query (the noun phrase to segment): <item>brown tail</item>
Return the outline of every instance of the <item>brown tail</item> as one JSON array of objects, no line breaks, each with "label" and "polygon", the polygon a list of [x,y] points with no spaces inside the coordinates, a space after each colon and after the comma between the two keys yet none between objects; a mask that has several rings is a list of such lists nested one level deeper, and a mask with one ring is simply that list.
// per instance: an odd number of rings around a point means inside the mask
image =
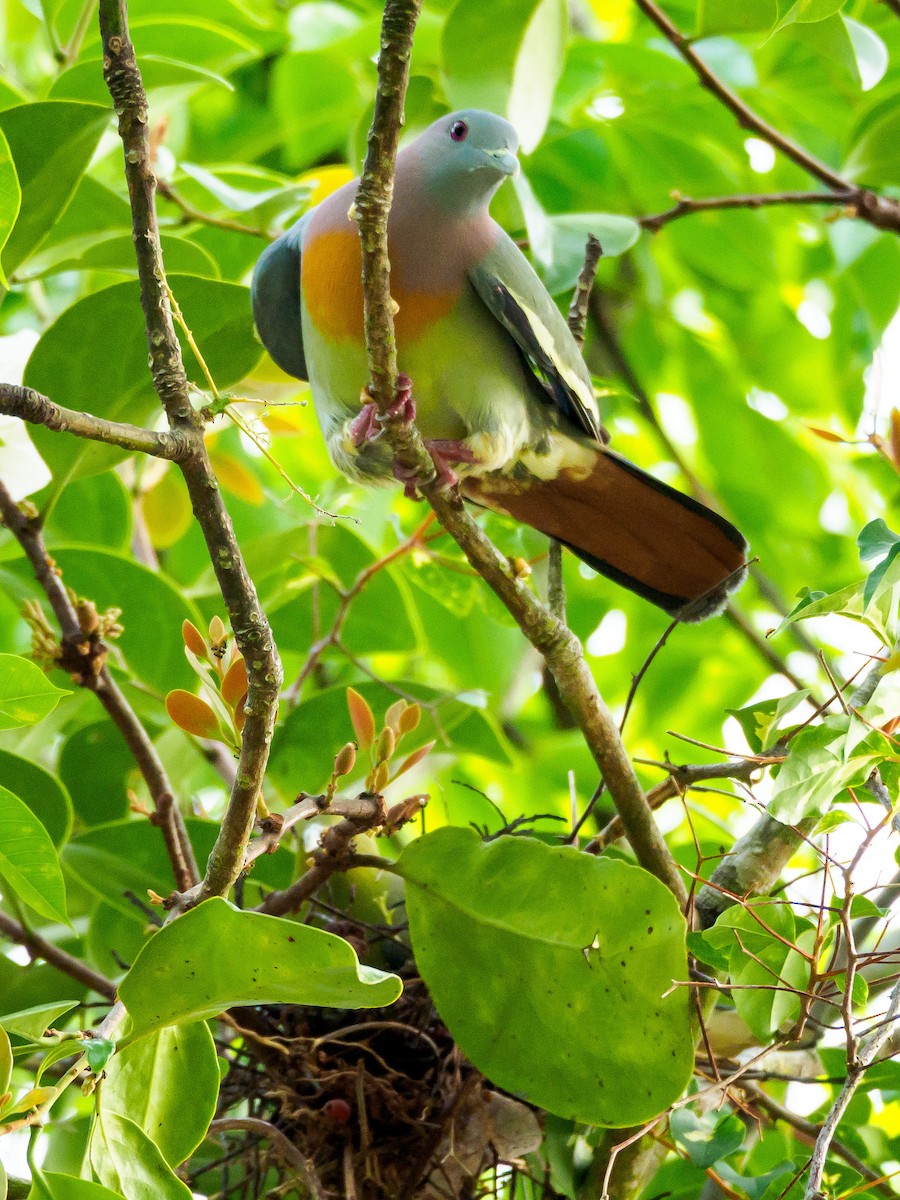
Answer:
[{"label": "brown tail", "polygon": [[684,621],[700,621],[721,611],[746,574],[747,543],[738,530],[718,514],[659,481],[605,448],[597,452],[595,464],[588,475],[564,469],[556,479],[522,481],[496,475],[465,479],[461,485],[466,496],[477,503],[506,514],[564,543],[588,565]]}]

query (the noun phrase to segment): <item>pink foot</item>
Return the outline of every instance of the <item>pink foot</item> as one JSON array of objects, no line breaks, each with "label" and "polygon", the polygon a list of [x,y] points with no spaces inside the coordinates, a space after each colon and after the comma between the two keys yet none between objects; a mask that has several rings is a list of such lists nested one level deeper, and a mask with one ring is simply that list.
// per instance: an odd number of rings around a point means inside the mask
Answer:
[{"label": "pink foot", "polygon": [[370,393],[367,387],[362,391],[363,406],[359,413],[349,424],[348,432],[353,445],[358,448],[367,442],[376,440],[382,435],[382,428],[386,420],[395,420],[405,422],[413,422],[416,416],[416,405],[412,393],[412,380],[404,373],[399,373],[397,383],[397,389],[395,401],[383,416],[379,413],[377,405],[369,397]]},{"label": "pink foot", "polygon": [[[450,464],[471,463],[478,461],[476,457],[464,442],[445,439],[425,440],[425,445],[433,461],[436,474],[436,482],[442,487],[454,487],[458,482],[458,476]],[[418,499],[418,491],[421,481],[415,473],[408,472],[395,462],[392,469],[395,477],[404,484],[404,495],[410,499]]]}]

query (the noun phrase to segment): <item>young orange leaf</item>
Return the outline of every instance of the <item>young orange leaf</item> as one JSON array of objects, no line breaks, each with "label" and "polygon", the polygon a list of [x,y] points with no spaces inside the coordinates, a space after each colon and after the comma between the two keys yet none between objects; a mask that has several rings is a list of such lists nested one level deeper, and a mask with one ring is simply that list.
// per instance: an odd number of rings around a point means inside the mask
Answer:
[{"label": "young orange leaf", "polygon": [[185,646],[195,655],[201,659],[208,660],[208,648],[205,640],[200,632],[192,622],[185,619],[182,626],[182,633]]},{"label": "young orange leaf", "polygon": [[263,504],[265,497],[262,485],[250,469],[232,455],[214,449],[210,454],[211,464],[220,483],[225,489],[246,502],[257,507]]},{"label": "young orange leaf", "polygon": [[169,716],[181,729],[197,737],[219,739],[221,735],[218,721],[213,710],[204,700],[184,690],[178,689],[167,693],[165,704]]},{"label": "young orange leaf", "polygon": [[236,705],[234,715],[235,727],[238,733],[242,733],[246,719],[245,702],[246,704],[246,693],[238,701]]},{"label": "young orange leaf", "polygon": [[397,731],[399,735],[404,735],[411,732],[419,725],[421,716],[421,711],[418,704],[413,704],[406,708],[400,718]]},{"label": "young orange leaf", "polygon": [[393,729],[395,733],[400,733],[400,722],[403,714],[407,707],[407,703],[402,697],[392,704],[385,713],[385,725]]},{"label": "young orange leaf", "polygon": [[410,754],[401,764],[395,773],[392,778],[395,779],[422,761],[433,748],[436,743],[431,741]]},{"label": "young orange leaf", "polygon": [[245,661],[242,656],[234,659],[227,671],[221,683],[221,694],[226,703],[233,708],[246,693],[248,688],[248,680]]},{"label": "young orange leaf", "polygon": [[824,440],[837,443],[844,443],[848,439],[831,431],[810,425],[807,427],[811,433]]},{"label": "young orange leaf", "polygon": [[373,744],[375,736],[375,720],[371,709],[363,696],[352,688],[347,688],[347,699],[348,709],[358,745],[365,750],[370,749]]}]

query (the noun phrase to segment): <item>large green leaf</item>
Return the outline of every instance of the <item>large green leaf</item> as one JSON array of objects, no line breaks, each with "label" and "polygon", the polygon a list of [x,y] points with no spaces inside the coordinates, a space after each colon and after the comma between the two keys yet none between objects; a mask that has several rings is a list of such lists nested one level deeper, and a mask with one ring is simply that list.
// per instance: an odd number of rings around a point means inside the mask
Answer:
[{"label": "large green leaf", "polygon": [[24,104],[0,112],[0,129],[5,135],[15,164],[22,196],[21,210],[7,242],[3,258],[7,272],[14,271],[39,245],[66,207],[112,115],[109,108],[68,101],[43,101]]},{"label": "large green leaf", "polygon": [[480,0],[458,0],[444,28],[443,57],[447,95],[453,108],[478,107],[504,115],[517,127],[525,154],[532,152],[541,140],[549,119],[554,91],[562,70],[566,40],[567,0],[492,0],[489,22],[485,20],[485,9]]},{"label": "large green leaf", "polygon": [[0,748],[0,784],[20,798],[44,826],[55,846],[60,847],[66,840],[71,830],[73,817],[72,802],[64,785],[52,774],[28,759]]},{"label": "large green leaf", "polygon": [[114,1190],[126,1200],[191,1200],[191,1190],[174,1174],[156,1145],[135,1122],[101,1107],[96,1116],[90,1144],[90,1162],[102,1184]]},{"label": "large green leaf", "polygon": [[[81,543],[116,551],[125,551],[129,548],[132,529],[132,498],[119,476],[110,472],[72,481],[58,494],[43,527],[45,541],[50,547],[66,543]],[[37,506],[43,510],[44,493],[33,498]]]},{"label": "large green leaf", "polygon": [[8,1090],[12,1074],[13,1062],[12,1050],[6,1030],[0,1024],[0,1096],[5,1095]]},{"label": "large green leaf", "polygon": [[351,946],[341,938],[318,929],[279,918],[238,910],[223,899],[215,898],[201,904],[159,932],[148,942],[118,990],[131,1018],[133,1039],[170,1025],[215,1016],[232,1005],[282,1002],[340,1008],[369,1008],[387,1006],[398,997],[403,987],[397,977],[360,964]]},{"label": "large green leaf", "polygon": [[[110,607],[120,608],[124,631],[116,643],[128,665],[143,682],[162,692],[179,687],[190,687],[195,678],[184,656],[181,628],[185,618],[198,625],[200,619],[196,609],[162,573],[154,571],[125,555],[86,546],[54,549],[53,555],[67,585],[79,595],[91,599],[101,612]],[[23,579],[28,579],[30,568],[23,558],[9,564]]]},{"label": "large green leaf", "polygon": [[169,1165],[174,1168],[187,1159],[202,1141],[215,1112],[220,1080],[215,1043],[205,1022],[198,1022],[167,1027],[125,1047],[109,1061],[100,1097],[100,1108],[103,1113],[114,1113],[133,1120],[156,1145]]},{"label": "large green leaf", "polygon": [[67,922],[65,886],[55,848],[44,826],[25,804],[5,787],[0,786],[0,876],[22,903],[26,904],[48,920]]},{"label": "large green leaf", "polygon": [[2,253],[19,213],[21,201],[21,190],[16,170],[5,135],[0,128],[0,287],[8,288],[8,282],[4,273],[2,263]]},{"label": "large green leaf", "polygon": [[128,811],[128,779],[136,769],[134,759],[120,732],[109,719],[80,727],[64,741],[58,762],[58,769],[61,780],[68,787],[74,809],[83,824],[90,827],[125,817]]},{"label": "large green leaf", "polygon": [[[147,367],[147,345],[137,280],[124,282],[88,296],[69,307],[43,335],[27,364],[24,382],[71,408],[88,411],[105,418],[143,424],[153,421],[159,407]],[[227,388],[248,373],[260,358],[261,348],[254,336],[247,289],[239,285],[188,275],[171,276],[170,284],[218,387]],[[33,430],[32,438],[57,480],[103,471],[126,456],[126,452],[39,427]],[[185,348],[185,363],[189,376],[202,385],[203,374],[192,354]],[[96,349],[108,338],[110,329],[116,330],[116,353],[98,355]]]},{"label": "large green leaf", "polygon": [[777,17],[776,0],[742,0],[738,5],[731,0],[699,0],[697,12],[697,31],[699,36],[706,37],[725,33],[758,31],[769,30],[773,25]]},{"label": "large green leaf", "polygon": [[685,923],[672,894],[648,872],[617,860],[593,858],[570,848],[552,848],[531,838],[503,838],[485,845],[473,830],[446,827],[408,845],[398,864],[406,881],[410,933],[417,964],[443,1020],[466,1055],[493,1082],[564,1118],[616,1127],[638,1124],[664,1110],[684,1090],[694,1065],[688,987],[672,988],[673,980],[686,981]]},{"label": "large green leaf", "polygon": [[39,1171],[34,1174],[28,1200],[121,1200],[121,1195],[95,1182],[60,1173]]},{"label": "large green leaf", "polygon": [[42,671],[31,661],[15,655],[0,654],[0,729],[10,729],[39,722],[55,708],[61,697],[70,693],[51,684]]},{"label": "large green leaf", "polygon": [[[181,92],[213,83],[231,90],[231,86],[225,78],[217,73],[203,67],[163,56],[142,53],[140,61],[142,77],[146,92],[163,88],[176,88]],[[83,60],[59,74],[49,91],[53,99],[61,98],[102,103],[109,97],[103,76],[102,58]]]},{"label": "large green leaf", "polygon": [[[349,130],[355,124],[366,103],[356,73],[337,54],[325,51],[290,53],[279,57],[273,69],[272,94],[274,113],[279,122],[285,157],[289,166],[295,169],[307,166],[344,145]],[[327,94],[329,103],[321,104],[321,97]]]}]

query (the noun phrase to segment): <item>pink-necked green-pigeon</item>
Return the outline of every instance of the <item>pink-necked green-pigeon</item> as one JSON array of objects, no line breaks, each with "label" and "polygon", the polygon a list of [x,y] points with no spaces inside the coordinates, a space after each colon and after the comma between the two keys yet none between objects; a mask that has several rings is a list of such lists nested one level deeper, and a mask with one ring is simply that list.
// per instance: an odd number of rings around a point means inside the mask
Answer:
[{"label": "pink-necked green-pigeon", "polygon": [[[489,214],[489,202],[502,181],[517,171],[517,133],[507,121],[484,111],[466,110],[439,119],[398,155],[388,234],[398,359],[404,378],[397,410],[414,417],[441,475],[479,505],[507,514],[564,543],[590,566],[682,619],[697,621],[720,611],[745,574],[747,542],[728,521],[634,466],[607,447],[588,370],[564,318],[523,254]],[[256,268],[252,290],[254,317],[264,345],[281,369],[310,382],[315,406],[335,466],[347,476],[370,484],[390,481],[395,474],[390,450],[380,433],[376,410],[359,392],[367,377],[359,237],[353,210],[356,181],[335,191],[265,250]]]}]

